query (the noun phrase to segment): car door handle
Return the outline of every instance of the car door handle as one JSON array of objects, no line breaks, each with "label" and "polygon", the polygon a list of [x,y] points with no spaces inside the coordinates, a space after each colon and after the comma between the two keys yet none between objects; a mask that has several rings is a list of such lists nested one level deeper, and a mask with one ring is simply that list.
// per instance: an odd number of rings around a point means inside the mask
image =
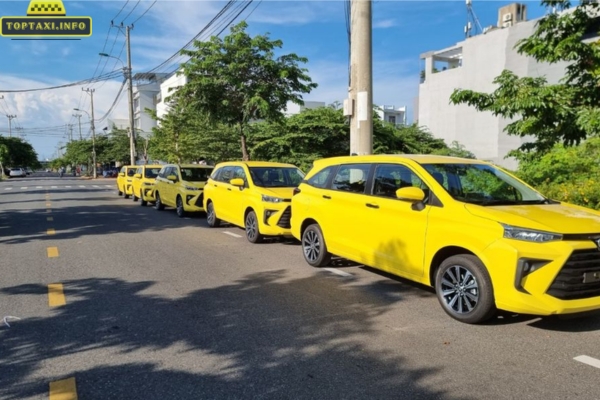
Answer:
[{"label": "car door handle", "polygon": [[370,208],[373,208],[378,209],[379,207],[378,205],[369,203],[366,203],[366,206]]},{"label": "car door handle", "polygon": [[231,191],[231,188],[226,189],[229,191]]},{"label": "car door handle", "polygon": [[331,199],[331,196],[325,195],[321,196],[326,199]]}]

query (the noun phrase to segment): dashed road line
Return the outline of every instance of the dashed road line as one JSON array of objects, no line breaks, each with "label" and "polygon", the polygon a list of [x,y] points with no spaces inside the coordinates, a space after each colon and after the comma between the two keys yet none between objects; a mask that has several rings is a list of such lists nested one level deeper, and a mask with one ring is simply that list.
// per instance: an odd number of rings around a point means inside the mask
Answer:
[{"label": "dashed road line", "polygon": [[49,400],[77,400],[76,379],[73,377],[67,379],[51,382],[49,386]]},{"label": "dashed road line", "polygon": [[53,221],[53,217],[47,217],[47,221]]},{"label": "dashed road line", "polygon": [[323,270],[326,270],[335,274],[345,277],[351,277],[354,275],[334,268],[323,268]]},{"label": "dashed road line", "polygon": [[576,357],[573,359],[580,362],[600,369],[600,360],[584,355],[580,356]]},{"label": "dashed road line", "polygon": [[87,186],[81,185],[80,184],[79,188],[84,188]]},{"label": "dashed road line", "polygon": [[65,188],[71,188],[71,186],[65,186]]},{"label": "dashed road line", "polygon": [[21,187],[20,189],[24,190],[22,189],[28,189],[28,187]]},{"label": "dashed road line", "polygon": [[111,188],[114,186],[110,185],[103,185],[106,187]]},{"label": "dashed road line", "polygon": [[225,231],[223,233],[237,238],[241,238],[242,236],[231,232]]},{"label": "dashed road line", "polygon": [[66,299],[64,293],[63,284],[61,283],[48,284],[48,303],[50,307],[56,307],[66,305]]},{"label": "dashed road line", "polygon": [[56,233],[55,229],[50,228],[48,229],[47,230],[47,235],[55,235]]},{"label": "dashed road line", "polygon": [[95,188],[99,188],[101,186],[95,185],[91,185]]},{"label": "dashed road line", "polygon": [[47,208],[51,207],[51,203],[46,203],[46,207],[49,207]]},{"label": "dashed road line", "polygon": [[14,188],[10,187],[8,187],[3,190],[11,190]]},{"label": "dashed road line", "polygon": [[44,187],[40,186],[36,186],[36,189],[41,189]]},{"label": "dashed road line", "polygon": [[56,186],[51,186],[52,189],[56,189],[58,187]]},{"label": "dashed road line", "polygon": [[59,252],[57,247],[48,247],[47,250],[47,257],[50,258],[54,258],[59,256]]}]

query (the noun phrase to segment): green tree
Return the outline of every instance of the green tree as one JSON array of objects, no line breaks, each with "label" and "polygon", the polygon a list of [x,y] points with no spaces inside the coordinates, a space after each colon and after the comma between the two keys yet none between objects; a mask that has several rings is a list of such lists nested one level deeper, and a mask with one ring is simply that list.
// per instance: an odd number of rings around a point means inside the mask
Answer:
[{"label": "green tree", "polygon": [[4,176],[4,165],[7,163],[8,159],[8,154],[9,150],[7,146],[4,144],[0,144],[0,178],[1,180]]},{"label": "green tree", "polygon": [[0,137],[0,146],[4,145],[7,149],[4,157],[4,165],[8,167],[30,167],[35,169],[40,167],[37,154],[31,145],[27,142],[20,138],[14,137]]},{"label": "green tree", "polygon": [[475,154],[468,150],[467,150],[465,146],[461,144],[457,141],[453,141],[450,146],[432,151],[432,154],[463,158],[476,159]]},{"label": "green tree", "polygon": [[301,94],[308,93],[317,86],[309,77],[306,69],[299,67],[299,63],[306,63],[307,59],[294,54],[286,54],[275,57],[275,51],[283,46],[282,40],[270,40],[268,34],[251,37],[245,32],[247,25],[245,21],[231,28],[231,33],[223,39],[215,35],[208,41],[194,41],[194,50],[182,50],[181,54],[190,57],[190,61],[183,65],[183,73],[188,79],[187,83],[176,91],[174,95],[183,101],[187,108],[202,115],[207,115],[211,122],[221,123],[238,129],[243,160],[249,160],[248,146],[246,142],[247,127],[251,121],[263,119],[271,121],[282,119],[284,110],[288,101],[303,105]]},{"label": "green tree", "polygon": [[553,63],[564,62],[569,64],[562,79],[556,84],[549,84],[545,77],[520,77],[508,70],[504,70],[493,82],[498,88],[491,93],[481,93],[470,90],[456,89],[451,96],[451,104],[467,104],[474,107],[479,111],[487,111],[494,115],[513,120],[504,128],[508,134],[522,137],[531,136],[536,140],[521,145],[520,150],[527,152],[537,150],[542,152],[549,151],[557,143],[568,145],[577,144],[589,136],[600,132],[600,92],[598,88],[598,79],[600,75],[600,44],[596,41],[583,41],[589,33],[597,34],[599,30],[596,16],[600,7],[599,3],[582,0],[572,12],[561,13],[572,6],[570,1],[545,0],[540,3],[544,6],[556,8],[558,12],[547,15],[540,19],[533,34],[529,37],[518,42],[516,48],[518,53],[533,58],[539,62]]}]

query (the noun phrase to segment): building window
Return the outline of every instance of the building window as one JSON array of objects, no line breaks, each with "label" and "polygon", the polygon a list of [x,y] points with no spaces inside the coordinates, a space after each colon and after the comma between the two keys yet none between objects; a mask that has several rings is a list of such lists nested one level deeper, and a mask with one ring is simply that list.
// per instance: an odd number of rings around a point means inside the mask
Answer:
[{"label": "building window", "polygon": [[139,99],[134,99],[134,109],[136,109],[136,111],[139,107]]},{"label": "building window", "polygon": [[396,124],[396,116],[389,116],[389,122],[393,124]]},{"label": "building window", "polygon": [[141,121],[138,117],[136,120],[135,118],[135,127],[138,129],[142,128],[141,127]]}]

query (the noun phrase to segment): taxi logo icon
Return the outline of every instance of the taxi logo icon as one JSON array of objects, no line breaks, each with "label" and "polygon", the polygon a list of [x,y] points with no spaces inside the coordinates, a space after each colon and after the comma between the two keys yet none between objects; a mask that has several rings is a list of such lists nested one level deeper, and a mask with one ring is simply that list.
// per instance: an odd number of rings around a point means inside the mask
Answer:
[{"label": "taxi logo icon", "polygon": [[0,36],[9,37],[26,37],[31,38],[40,37],[45,38],[49,37],[53,38],[68,37],[88,37],[92,35],[92,19],[88,16],[67,16],[65,6],[61,0],[41,1],[31,0],[27,8],[26,16],[3,16],[0,20]]}]

